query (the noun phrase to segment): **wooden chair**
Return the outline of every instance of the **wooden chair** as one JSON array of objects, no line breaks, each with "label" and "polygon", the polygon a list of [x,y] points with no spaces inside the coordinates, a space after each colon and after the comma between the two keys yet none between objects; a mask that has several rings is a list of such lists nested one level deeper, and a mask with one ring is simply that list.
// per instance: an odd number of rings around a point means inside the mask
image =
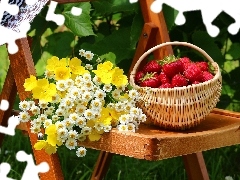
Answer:
[{"label": "wooden chair", "polygon": [[[240,143],[240,134],[239,130],[240,122],[240,114],[228,111],[218,109],[214,109],[208,117],[198,126],[190,130],[179,132],[166,131],[154,126],[142,124],[136,133],[123,134],[114,129],[109,134],[104,134],[100,140],[96,142],[92,142],[88,141],[81,143],[81,145],[101,151],[95,166],[92,176],[92,180],[102,179],[107,172],[111,159],[114,154],[118,154],[140,159],[144,159],[152,161],[164,159],[178,156],[182,156],[183,158],[187,174],[189,179],[200,180],[205,180],[209,179],[203,156],[201,152],[206,150],[238,144]],[[12,113],[12,109],[17,92],[19,94],[20,100],[24,100],[29,94],[24,91],[23,85],[25,78],[36,74],[27,38],[16,41],[19,48],[19,52],[13,55],[9,55],[10,61],[10,65],[3,89],[0,98],[9,100],[10,106],[9,110],[4,112],[0,110],[0,124],[6,126],[8,118]],[[132,64],[131,69],[143,52],[155,45],[163,42],[170,41],[164,18],[162,13],[158,14],[153,13],[148,9],[153,0],[141,0],[140,3],[145,23],[138,44]],[[52,155],[48,155],[43,151],[36,151],[33,149],[34,156],[37,164],[45,160],[49,164],[50,168],[49,172],[40,174],[41,180],[59,180],[63,179],[61,168],[57,154]],[[20,124],[19,128],[26,131],[30,138],[32,147],[37,140],[37,136],[30,133],[29,124]],[[160,58],[173,52],[170,46],[165,49],[155,52],[154,56]],[[58,2],[64,3],[73,2],[79,2],[79,0],[58,0]],[[0,133],[0,142],[1,144],[4,136]]]}]

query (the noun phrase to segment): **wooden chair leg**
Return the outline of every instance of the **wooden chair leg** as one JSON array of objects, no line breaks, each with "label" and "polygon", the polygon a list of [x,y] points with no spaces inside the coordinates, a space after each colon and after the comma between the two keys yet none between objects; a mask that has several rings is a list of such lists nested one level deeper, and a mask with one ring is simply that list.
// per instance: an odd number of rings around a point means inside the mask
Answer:
[{"label": "wooden chair leg", "polygon": [[187,155],[183,155],[183,159],[185,167],[187,174],[189,180],[209,180],[209,177],[205,163],[202,152],[198,152],[198,153],[189,154]]},{"label": "wooden chair leg", "polygon": [[99,180],[103,179],[107,172],[109,168],[110,163],[113,156],[113,154],[108,152],[102,151],[101,151],[99,155],[96,163],[95,166],[94,170],[91,177],[91,180]]},{"label": "wooden chair leg", "polygon": [[[9,109],[5,111],[0,110],[0,125],[3,126],[7,127],[8,125],[8,120],[11,115],[12,111],[12,110],[17,93],[16,83],[15,85],[15,83],[13,74],[11,68],[9,67],[8,71],[0,97],[0,101],[3,100],[8,100],[9,104]],[[2,143],[4,137],[4,134],[1,134],[0,132],[0,145],[1,147]]]},{"label": "wooden chair leg", "polygon": [[[23,86],[24,82],[26,78],[30,77],[30,75],[35,75],[36,73],[32,57],[27,38],[23,38],[16,41],[16,43],[19,47],[19,51],[15,54],[9,54],[10,64],[11,69],[13,74],[20,100],[24,100],[29,96],[30,92],[26,92]],[[48,163],[50,167],[50,170],[46,173],[39,173],[41,180],[62,180],[64,179],[61,168],[59,160],[57,154],[49,155],[44,151],[37,151],[33,149],[34,156],[36,161],[36,165],[44,161]],[[30,123],[27,123],[28,134],[31,142],[32,148],[37,141],[37,139],[38,139],[36,134],[32,134],[30,131]]]}]

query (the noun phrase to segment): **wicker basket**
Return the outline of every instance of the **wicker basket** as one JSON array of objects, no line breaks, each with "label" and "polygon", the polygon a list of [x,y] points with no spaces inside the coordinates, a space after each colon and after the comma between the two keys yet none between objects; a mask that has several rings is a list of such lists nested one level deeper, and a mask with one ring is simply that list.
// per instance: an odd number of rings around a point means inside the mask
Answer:
[{"label": "wicker basket", "polygon": [[[188,129],[197,125],[205,118],[216,105],[219,100],[220,94],[221,96],[222,79],[220,71],[218,64],[214,62],[212,58],[202,49],[192,44],[184,42],[165,42],[167,43],[160,44],[150,49],[141,56],[135,65],[130,75],[130,83],[140,94],[141,99],[138,103],[138,107],[142,108],[144,113],[147,115],[148,121],[154,124],[167,129],[176,130],[180,130]],[[157,88],[141,87],[135,84],[135,75],[141,62],[151,53],[157,49],[161,48],[168,45],[176,45],[187,46],[200,52],[212,65],[215,69],[215,74],[214,78],[208,81],[202,83],[190,85],[182,87],[166,88]]]}]

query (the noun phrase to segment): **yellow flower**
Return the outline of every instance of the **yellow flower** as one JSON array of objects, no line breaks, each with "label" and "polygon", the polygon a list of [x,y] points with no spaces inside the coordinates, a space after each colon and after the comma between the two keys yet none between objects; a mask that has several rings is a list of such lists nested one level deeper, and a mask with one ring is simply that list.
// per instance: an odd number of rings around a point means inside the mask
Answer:
[{"label": "yellow flower", "polygon": [[71,76],[69,69],[70,68],[64,67],[60,67],[56,68],[54,72],[55,72],[55,79],[58,80],[65,80],[70,78]]},{"label": "yellow flower", "polygon": [[101,115],[99,119],[97,121],[105,125],[111,125],[112,118],[110,114],[110,112],[108,108],[102,107]]},{"label": "yellow flower", "polygon": [[31,75],[30,74],[30,78],[25,79],[25,81],[24,85],[25,91],[30,91],[37,86],[37,80],[35,76]]},{"label": "yellow flower", "polygon": [[91,132],[88,136],[89,140],[92,141],[97,141],[101,138],[101,134],[98,134],[100,133],[96,130],[94,129],[93,128]]},{"label": "yellow flower", "polygon": [[57,147],[57,145],[60,146],[62,145],[62,142],[59,142],[57,139],[57,129],[55,124],[51,124],[53,125],[49,125],[46,129],[45,132],[47,135],[47,140],[39,140],[34,146],[35,149],[38,150],[45,149],[46,153],[51,154],[56,153]]},{"label": "yellow flower", "polygon": [[124,73],[123,70],[118,67],[116,67],[112,70],[114,71],[112,75],[112,84],[118,87],[120,86],[124,86],[128,83],[128,79],[126,75],[122,74]]},{"label": "yellow flower", "polygon": [[89,75],[89,71],[84,68],[86,67],[81,66],[77,66],[79,67],[76,67],[72,73],[78,75],[84,75],[82,74],[88,73]]},{"label": "yellow flower", "polygon": [[56,153],[57,149],[57,147],[55,146],[50,145],[47,141],[43,140],[39,140],[37,141],[39,142],[35,143],[34,148],[36,150],[40,150],[44,149],[46,153],[50,155]]},{"label": "yellow flower", "polygon": [[55,71],[56,68],[61,67],[66,67],[68,62],[68,59],[64,58],[63,57],[60,61],[58,57],[54,56],[52,57],[51,58],[47,60],[47,64],[46,69],[50,71]]},{"label": "yellow flower", "polygon": [[79,73],[76,73],[80,71],[78,70],[81,65],[81,63],[82,61],[76,57],[72,58],[69,62],[69,67],[72,73],[77,74]]},{"label": "yellow flower", "polygon": [[47,102],[51,102],[53,97],[54,96],[55,96],[57,92],[56,87],[56,85],[52,83],[49,84],[48,80],[44,78],[45,79],[40,79],[37,81],[37,85],[36,87],[32,89],[33,98],[35,99],[39,99],[39,100]]}]

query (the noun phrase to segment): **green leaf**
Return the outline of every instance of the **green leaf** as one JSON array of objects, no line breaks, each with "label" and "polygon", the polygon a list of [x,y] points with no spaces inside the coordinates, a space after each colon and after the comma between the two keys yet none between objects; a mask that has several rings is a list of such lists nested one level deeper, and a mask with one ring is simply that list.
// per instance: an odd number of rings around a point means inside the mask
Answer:
[{"label": "green leaf", "polygon": [[[76,35],[82,37],[80,36],[85,36],[94,35],[94,32],[93,32],[90,14],[91,4],[88,2],[84,2],[86,3],[77,3],[65,4],[63,14],[65,18],[65,25]],[[72,7],[77,7],[82,9],[82,12],[80,16],[76,16],[72,15],[71,10]]]},{"label": "green leaf", "polygon": [[239,52],[240,47],[240,43],[233,43],[230,47],[229,51],[226,53],[230,54],[233,59],[236,59],[240,58],[240,50]]},{"label": "green leaf", "polygon": [[208,33],[204,31],[195,31],[192,36],[193,44],[201,48],[210,56],[211,56],[214,61],[217,62],[220,67],[223,67],[225,59],[224,58],[221,52],[221,51],[217,45],[216,43],[215,45],[214,39],[208,35]]},{"label": "green leaf", "polygon": [[133,19],[131,27],[130,42],[131,48],[135,49],[137,43],[141,34],[142,29],[144,24],[143,18],[141,13],[139,13],[135,15]]},{"label": "green leaf", "polygon": [[139,3],[129,3],[129,0],[101,0],[99,1],[93,1],[92,3],[95,10],[95,13],[99,15],[99,14],[104,16],[116,13],[117,12],[137,12],[139,9]]},{"label": "green leaf", "polygon": [[131,53],[132,49],[130,47],[130,27],[128,28],[123,28],[113,32],[111,35],[107,36],[103,39],[99,41],[92,44],[88,43],[87,42],[82,44],[81,48],[86,50],[90,50],[96,54],[104,54],[110,52],[114,53],[116,56],[116,64],[117,64],[124,59],[132,58],[132,54]]},{"label": "green leaf", "polygon": [[106,59],[106,61],[109,61],[113,63],[113,64],[117,64],[115,63],[116,57],[116,55],[114,53],[110,52],[105,54],[104,54],[99,57],[102,59]]},{"label": "green leaf", "polygon": [[46,51],[55,56],[57,56],[60,58],[68,57],[71,56],[72,52],[72,43],[75,39],[74,35],[70,32],[64,31],[66,32],[61,32],[52,34],[46,38],[48,41],[44,47],[44,51]]},{"label": "green leaf", "polygon": [[173,29],[171,28],[175,26],[175,20],[178,14],[178,11],[169,6],[165,4],[163,4],[163,12],[166,23],[168,30],[169,30]]}]

